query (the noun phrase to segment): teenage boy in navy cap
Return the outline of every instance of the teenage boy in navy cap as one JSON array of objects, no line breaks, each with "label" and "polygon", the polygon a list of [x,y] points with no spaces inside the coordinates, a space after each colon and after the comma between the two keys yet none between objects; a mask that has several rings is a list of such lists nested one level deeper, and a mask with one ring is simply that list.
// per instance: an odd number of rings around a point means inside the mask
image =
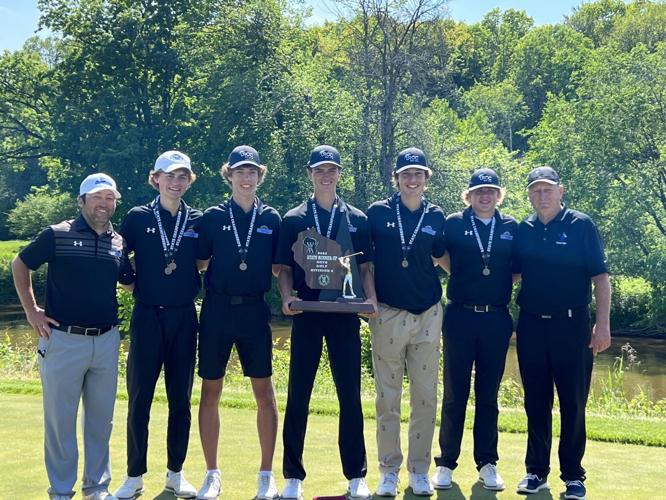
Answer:
[{"label": "teenage boy in navy cap", "polygon": [[[281,498],[297,499],[302,497],[304,479],[306,475],[303,463],[303,453],[310,398],[325,339],[332,373],[340,405],[339,435],[338,440],[344,475],[349,481],[350,498],[369,498],[371,494],[365,482],[366,460],[360,392],[361,348],[359,330],[361,324],[357,315],[314,312],[306,312],[294,316],[292,325],[288,398],[284,422],[283,437],[284,448],[283,471],[286,482]],[[370,303],[376,304],[373,280],[367,263],[373,258],[367,217],[359,210],[343,201],[336,193],[336,186],[341,173],[340,155],[336,149],[323,144],[312,151],[307,166],[307,173],[314,187],[314,194],[307,201],[287,212],[283,220],[278,249],[277,262],[283,265],[278,279],[285,315],[295,315],[289,305],[296,300],[318,300],[319,291],[307,287],[303,269],[294,262],[292,247],[300,232],[315,227],[320,235],[335,239],[341,224],[348,225],[355,251],[364,253],[357,257],[366,297]],[[296,290],[298,296],[292,296],[292,290]]]},{"label": "teenage boy in navy cap", "polygon": [[[514,245],[513,271],[522,277],[518,301],[520,312],[516,331],[518,360],[525,393],[525,408],[528,420],[528,440],[525,462],[527,474],[517,487],[520,493],[534,493],[547,488],[552,436],[553,385],[557,390],[560,406],[561,428],[558,454],[562,479],[566,485],[565,499],[585,499],[585,470],[581,464],[586,445],[585,410],[590,385],[593,356],[611,346],[609,321],[611,288],[603,244],[595,225],[586,214],[571,209],[562,203],[564,188],[556,171],[544,165],[529,172],[527,183],[528,195],[535,212],[520,223]],[[591,327],[589,307],[593,282],[596,305],[596,323]]]},{"label": "teenage boy in navy cap", "polygon": [[135,300],[130,331],[131,340],[127,368],[128,411],[127,426],[127,475],[123,484],[114,494],[120,499],[130,499],[144,492],[143,474],[147,473],[147,458],[150,411],[157,381],[163,367],[169,410],[167,433],[167,467],[165,489],[178,497],[189,498],[196,494],[196,490],[185,477],[181,469],[187,453],[191,420],[190,404],[196,351],[197,317],[194,302],[201,285],[196,263],[197,224],[203,214],[185,203],[182,198],[196,178],[188,156],[178,151],[167,151],[159,156],[148,176],[148,183],[160,193],[150,203],[132,208],[123,221],[121,232],[127,242],[127,250],[134,253],[136,276],[133,293]]},{"label": "teenage boy in navy cap", "polygon": [[[226,368],[232,348],[235,344],[245,376],[250,377],[257,406],[257,427],[261,452],[261,461],[259,469],[257,499],[266,500],[279,497],[273,476],[272,465],[277,433],[277,409],[272,382],[272,334],[270,326],[271,311],[263,296],[271,287],[271,275],[279,273],[279,266],[273,263],[280,229],[280,217],[276,210],[262,202],[256,195],[257,188],[264,179],[267,169],[261,162],[258,152],[250,146],[242,145],[234,149],[221,169],[221,177],[231,186],[232,194],[228,201],[206,210],[199,231],[198,257],[203,267],[207,267],[205,279],[206,296],[202,304],[199,340],[199,375],[203,379],[199,418],[200,434],[207,470],[203,485],[197,495],[198,499],[216,499],[221,491],[221,476],[217,460],[218,442],[220,430],[219,405]],[[238,498],[237,494],[229,493],[228,498]]]},{"label": "teenage boy in navy cap", "polygon": [[407,459],[410,485],[414,494],[428,496],[434,493],[428,477],[437,405],[437,391],[442,314],[441,296],[443,292],[433,259],[444,256],[444,230],[445,216],[441,208],[427,201],[424,194],[429,179],[432,174],[423,152],[416,148],[409,148],[399,152],[393,174],[393,182],[398,191],[388,199],[373,203],[367,210],[374,247],[374,274],[379,306],[378,316],[371,319],[373,364],[376,393],[377,436],[380,479],[376,494],[382,496],[396,496],[398,491],[398,477],[403,458],[400,442],[400,413],[403,377],[406,365],[410,385],[409,449]]},{"label": "teenage boy in navy cap", "polygon": [[450,275],[447,287],[448,303],[444,318],[444,388],[439,441],[441,454],[434,459],[437,467],[432,479],[436,489],[449,489],[452,485],[452,475],[459,458],[472,371],[474,366],[475,415],[474,420],[474,459],[484,488],[492,490],[504,490],[505,484],[496,468],[498,457],[498,411],[497,397],[513,325],[507,306],[511,298],[512,286],[511,258],[513,241],[517,228],[517,221],[496,209],[506,195],[497,174],[493,169],[481,168],[474,172],[462,197],[467,207],[464,211],[448,215],[445,226],[447,254],[439,262]]},{"label": "teenage boy in navy cap", "polygon": [[[133,278],[129,263],[123,256],[124,242],[110,222],[120,195],[112,178],[102,172],[85,177],[80,186],[78,201],[80,215],[76,219],[49,226],[13,259],[12,268],[15,286],[28,321],[39,336],[38,348],[44,412],[44,457],[49,483],[48,495],[53,500],[67,500],[75,495],[73,488],[77,478],[78,458],[76,423],[79,401],[83,404],[82,425],[84,445],[84,471],[82,486],[84,500],[116,500],[107,492],[111,477],[109,447],[117,385],[117,374],[120,337],[118,329],[116,286],[118,280],[125,284],[131,283]],[[32,289],[31,272],[48,262],[45,309],[38,306]],[[12,496],[21,497],[21,492],[17,492]]]}]

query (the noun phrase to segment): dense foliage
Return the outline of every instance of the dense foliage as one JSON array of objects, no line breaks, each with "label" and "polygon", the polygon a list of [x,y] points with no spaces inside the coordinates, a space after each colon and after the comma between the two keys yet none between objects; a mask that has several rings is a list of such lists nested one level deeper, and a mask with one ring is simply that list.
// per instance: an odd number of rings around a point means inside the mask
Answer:
[{"label": "dense foliage", "polygon": [[[497,168],[510,192],[503,208],[520,219],[529,212],[524,189],[524,175],[533,165],[549,163],[564,177],[567,203],[590,213],[599,224],[615,274],[647,280],[651,293],[649,320],[654,323],[666,319],[666,146],[666,4],[661,0],[599,0],[583,4],[557,25],[536,26],[527,12],[491,10],[479,23],[469,24],[446,19],[446,0],[340,0],[337,19],[322,26],[308,26],[302,5],[284,0],[174,0],[166,3],[137,0],[40,0],[41,24],[52,36],[28,40],[22,49],[0,55],[0,238],[31,235],[35,228],[26,224],[46,206],[56,216],[59,197],[75,194],[82,175],[99,169],[116,177],[124,197],[118,215],[153,195],[145,176],[158,153],[171,147],[188,152],[200,177],[189,195],[192,204],[203,207],[219,202],[227,191],[216,172],[230,150],[240,142],[255,145],[270,171],[260,194],[282,213],[309,192],[303,169],[309,149],[319,143],[331,143],[342,151],[345,170],[340,192],[361,208],[390,191],[390,168],[397,151],[409,145],[420,145],[431,158],[435,173],[428,195],[448,212],[460,209],[460,193],[471,170],[478,165]],[[31,187],[48,186],[31,195]],[[41,194],[54,197],[49,205]]]}]

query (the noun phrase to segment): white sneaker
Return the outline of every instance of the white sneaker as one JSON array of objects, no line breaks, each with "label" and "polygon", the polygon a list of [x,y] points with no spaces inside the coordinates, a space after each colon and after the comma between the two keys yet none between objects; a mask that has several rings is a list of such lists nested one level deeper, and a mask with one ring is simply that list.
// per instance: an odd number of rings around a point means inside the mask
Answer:
[{"label": "white sneaker", "polygon": [[498,472],[495,465],[490,463],[488,463],[479,469],[479,480],[483,483],[483,487],[488,490],[500,491],[505,489],[505,483],[504,481]]},{"label": "white sneaker", "polygon": [[222,491],[221,480],[221,475],[220,471],[216,469],[217,470],[210,470],[207,472],[202,486],[196,495],[196,500],[214,500],[218,498]]},{"label": "white sneaker", "polygon": [[165,485],[165,490],[173,493],[177,498],[196,498],[197,492],[193,485],[188,482],[182,471],[174,472],[167,469]]},{"label": "white sneaker", "polygon": [[435,489],[450,489],[452,486],[452,480],[453,470],[447,467],[443,466],[437,466],[435,472],[435,473],[432,477],[432,482]]},{"label": "white sneaker", "polygon": [[348,491],[350,499],[372,499],[372,494],[367,485],[363,477],[359,478],[354,478],[349,481]]},{"label": "white sneaker", "polygon": [[396,497],[398,493],[398,489],[399,477],[396,472],[388,472],[386,473],[380,473],[380,481],[376,491],[376,496],[385,496]]},{"label": "white sneaker", "polygon": [[49,498],[51,499],[49,500],[71,500],[71,497],[64,495],[57,495]]},{"label": "white sneaker", "polygon": [[258,474],[258,491],[256,497],[257,500],[273,500],[279,498],[279,493],[277,489],[272,471],[260,471]]},{"label": "white sneaker", "polygon": [[125,476],[124,482],[122,484],[114,493],[115,497],[121,500],[129,499],[133,499],[141,495],[144,491],[144,485],[142,476],[138,476],[134,477],[130,476]]},{"label": "white sneaker", "polygon": [[280,498],[283,499],[294,499],[298,500],[302,499],[303,491],[303,481],[299,479],[293,478],[287,478]]},{"label": "white sneaker", "polygon": [[84,493],[83,498],[85,500],[117,500],[117,497],[116,497],[105,490],[101,491],[98,490],[93,493],[85,495]]},{"label": "white sneaker", "polygon": [[412,489],[413,494],[417,496],[429,496],[433,495],[434,491],[427,474],[410,473],[410,485]]}]

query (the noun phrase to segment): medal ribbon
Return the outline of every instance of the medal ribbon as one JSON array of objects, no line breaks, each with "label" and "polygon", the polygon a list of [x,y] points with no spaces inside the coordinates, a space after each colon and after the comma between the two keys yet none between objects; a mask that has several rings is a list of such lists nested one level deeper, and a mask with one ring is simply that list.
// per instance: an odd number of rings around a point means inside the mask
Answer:
[{"label": "medal ribbon", "polygon": [[251,240],[253,229],[255,223],[257,211],[257,203],[256,198],[253,204],[253,212],[244,247],[241,244],[235,220],[231,203],[231,198],[228,203],[230,218],[232,227],[237,245],[238,251],[242,262],[245,262],[246,257],[249,250],[249,245]]},{"label": "medal ribbon", "polygon": [[[326,238],[330,238],[332,231],[333,224],[338,205],[338,197],[336,196],[331,213],[329,224],[327,229]],[[318,233],[323,236],[321,229],[317,211],[316,204],[314,197],[311,197],[311,204],[316,228]]]},{"label": "medal ribbon", "polygon": [[484,250],[478,230],[475,221],[476,217],[473,212],[470,215],[471,222],[474,234],[476,238],[481,254],[482,260],[483,260],[484,268],[488,269],[495,227],[496,220],[494,216],[492,217],[489,237],[486,250]]},{"label": "medal ribbon", "polygon": [[158,195],[154,201],[152,208],[155,219],[156,219],[165,259],[169,263],[173,258],[177,252],[189,218],[189,207],[185,212],[185,216],[182,225],[179,226],[183,211],[183,203],[179,206],[173,234],[170,242],[168,239],[162,223],[159,211],[159,206],[160,196]]},{"label": "medal ribbon", "polygon": [[425,216],[426,208],[426,202],[422,198],[422,212],[419,220],[412,234],[408,244],[405,244],[405,237],[402,222],[400,211],[400,193],[396,193],[396,213],[401,243],[401,247],[403,252],[403,260],[406,260],[407,255],[419,231]]}]

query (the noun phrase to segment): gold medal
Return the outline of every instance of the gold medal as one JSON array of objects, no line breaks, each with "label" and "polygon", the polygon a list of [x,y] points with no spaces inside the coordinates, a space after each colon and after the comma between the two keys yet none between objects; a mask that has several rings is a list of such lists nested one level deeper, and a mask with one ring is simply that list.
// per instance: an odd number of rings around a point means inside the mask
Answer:
[{"label": "gold medal", "polygon": [[171,275],[173,271],[171,267],[168,265],[167,265],[164,270],[164,273],[167,275]]},{"label": "gold medal", "polygon": [[488,267],[484,267],[482,271],[483,276],[489,276],[491,273],[490,269]]},{"label": "gold medal", "polygon": [[408,259],[404,258],[401,263],[401,264],[403,268],[407,268],[409,265]]},{"label": "gold medal", "polygon": [[239,266],[239,268],[242,272],[243,271],[247,270],[248,266],[245,262],[241,262]]}]

